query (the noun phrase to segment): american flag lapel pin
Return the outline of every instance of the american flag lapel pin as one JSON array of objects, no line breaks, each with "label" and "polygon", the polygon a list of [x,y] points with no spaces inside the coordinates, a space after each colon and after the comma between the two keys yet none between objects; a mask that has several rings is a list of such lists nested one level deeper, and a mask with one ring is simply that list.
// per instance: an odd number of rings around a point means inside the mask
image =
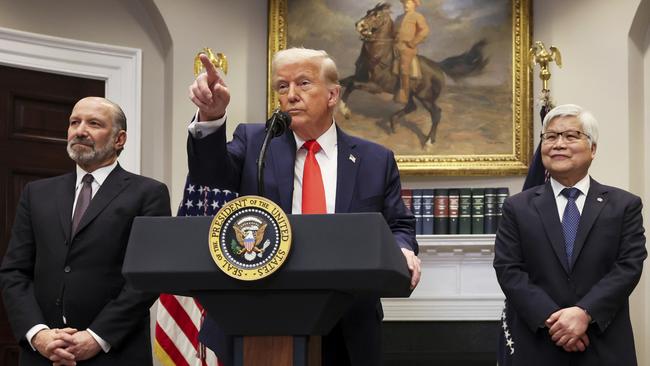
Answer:
[{"label": "american flag lapel pin", "polygon": [[350,160],[354,163],[356,163],[356,157],[354,155],[350,154],[349,157]]}]

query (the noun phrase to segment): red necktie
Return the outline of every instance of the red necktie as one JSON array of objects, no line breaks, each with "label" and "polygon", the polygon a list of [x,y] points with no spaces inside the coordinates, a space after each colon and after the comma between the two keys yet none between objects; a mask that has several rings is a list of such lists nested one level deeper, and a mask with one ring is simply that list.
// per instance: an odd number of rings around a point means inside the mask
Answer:
[{"label": "red necktie", "polygon": [[319,144],[314,140],[309,140],[304,143],[303,148],[307,149],[307,155],[304,166],[302,185],[302,214],[327,214],[325,194],[321,171],[315,155],[321,148]]}]

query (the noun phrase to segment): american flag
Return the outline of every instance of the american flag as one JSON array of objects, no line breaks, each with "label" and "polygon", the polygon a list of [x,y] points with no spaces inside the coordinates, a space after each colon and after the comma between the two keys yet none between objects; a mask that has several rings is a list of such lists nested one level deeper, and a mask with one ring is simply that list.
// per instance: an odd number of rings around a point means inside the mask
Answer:
[{"label": "american flag", "polygon": [[[549,178],[548,172],[547,172],[542,163],[541,152],[541,140],[537,147],[530,165],[522,190],[525,190],[545,183]],[[546,115],[554,107],[548,96],[542,101],[542,105],[540,112],[541,121],[543,121]]]},{"label": "american flag", "polygon": [[[165,366],[223,366],[212,351],[201,344],[198,339],[198,334],[205,315],[205,311],[199,302],[193,298],[166,294],[161,294],[158,301],[155,332],[154,353],[160,362]],[[193,184],[187,177],[183,197],[178,209],[177,216],[214,216],[226,202],[237,197],[237,193],[221,189]]]},{"label": "american flag", "polygon": [[[501,314],[501,330],[498,341],[497,354],[497,366],[508,366],[512,364],[512,360],[511,356],[515,353],[515,341],[509,327],[506,315],[508,304],[507,299],[504,302],[504,307]],[[530,164],[528,172],[523,186],[522,191],[530,188],[544,184],[548,181],[549,175],[542,163],[541,150],[541,139],[535,151],[533,159]],[[549,91],[543,91],[541,103],[540,115],[542,123],[548,113],[554,106],[550,99]]]}]

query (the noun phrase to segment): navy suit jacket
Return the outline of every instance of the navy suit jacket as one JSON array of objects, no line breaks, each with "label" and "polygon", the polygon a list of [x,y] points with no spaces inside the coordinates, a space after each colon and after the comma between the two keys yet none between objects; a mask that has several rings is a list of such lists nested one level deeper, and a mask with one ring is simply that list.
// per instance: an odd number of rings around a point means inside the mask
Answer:
[{"label": "navy suit jacket", "polygon": [[[503,207],[503,217],[496,236],[494,265],[499,283],[507,298],[506,321],[514,346],[514,353],[501,360],[503,365],[636,365],[635,349],[629,314],[628,298],[641,277],[643,261],[647,256],[641,210],[642,204],[639,197],[617,188],[602,185],[592,179],[581,217],[571,262],[567,260],[562,228],[554,195],[550,183],[529,189],[506,200]],[[584,352],[566,352],[551,340],[544,322],[556,310],[577,305],[586,310],[593,317],[587,333],[591,343]]]},{"label": "navy suit jacket", "polygon": [[[167,216],[171,215],[168,189],[163,183],[127,172],[118,165],[108,176],[93,198],[79,225],[76,235],[70,234],[76,177],[75,173],[31,182],[24,187],[18,207],[10,241],[0,269],[4,302],[14,334],[21,347],[21,365],[52,365],[50,361],[31,349],[25,338],[26,332],[36,324],[44,324],[52,328],[72,327],[80,330],[91,329],[111,345],[109,353],[102,352],[79,365],[152,365],[149,331],[149,309],[158,294],[146,294],[136,290],[126,283],[121,271],[133,218],[137,216]],[[68,324],[63,324],[63,314]]]},{"label": "navy suit jacket", "polygon": [[[337,144],[338,148],[337,179],[335,213],[364,212],[381,212],[393,233],[398,245],[418,253],[418,246],[415,236],[415,218],[405,206],[401,197],[401,186],[398,169],[392,152],[377,144],[347,135],[337,127]],[[234,133],[233,140],[226,145],[225,125],[203,139],[188,138],[188,160],[190,180],[196,183],[236,191],[243,195],[258,194],[257,167],[256,163],[265,133],[263,124],[239,124]],[[354,365],[377,365],[380,352],[380,325],[383,315],[379,299],[361,299],[340,322],[344,339]],[[265,196],[280,205],[285,212],[291,213],[294,182],[294,172],[296,145],[293,133],[289,132],[270,141],[265,163],[264,180]]]}]

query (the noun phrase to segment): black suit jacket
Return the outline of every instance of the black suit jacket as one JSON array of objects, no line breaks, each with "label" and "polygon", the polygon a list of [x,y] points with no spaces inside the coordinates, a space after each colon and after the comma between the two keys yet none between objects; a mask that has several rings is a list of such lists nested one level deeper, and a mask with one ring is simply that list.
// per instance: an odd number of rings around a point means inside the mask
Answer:
[{"label": "black suit jacket", "polygon": [[[41,323],[53,328],[73,327],[82,330],[90,328],[112,346],[108,353],[101,352],[95,357],[80,364],[97,365],[142,365],[151,364],[148,311],[158,295],[141,293],[127,285],[121,273],[123,260],[133,218],[137,216],[167,216],[171,215],[168,189],[165,185],[154,180],[127,172],[118,165],[108,176],[92,200],[81,221],[76,235],[70,236],[76,174],[72,173],[27,184],[20,199],[9,245],[0,270],[4,301],[13,331],[22,348],[21,365],[52,364],[31,348],[25,338],[26,332],[35,325]],[[63,324],[64,313],[68,324]]]},{"label": "black suit jacket", "polygon": [[[348,135],[337,127],[337,184],[335,209],[336,213],[361,212],[381,212],[392,231],[398,245],[418,253],[418,246],[415,236],[415,218],[405,206],[401,197],[401,184],[393,153],[380,145]],[[230,143],[226,144],[225,126],[203,139],[188,138],[188,161],[190,178],[194,182],[204,185],[230,189],[243,195],[257,194],[256,162],[264,136],[264,124],[239,124]],[[381,324],[383,314],[379,298],[360,299],[336,327],[334,336],[324,341],[324,365],[345,365],[347,360],[339,360],[336,356],[348,353],[353,365],[364,365],[375,366],[380,364]],[[294,183],[294,170],[296,150],[295,139],[291,131],[272,140],[267,154],[264,180],[266,196],[281,206],[285,212],[291,212]]]},{"label": "black suit jacket", "polygon": [[[647,255],[641,210],[642,204],[639,197],[617,188],[602,185],[592,179],[580,220],[571,265],[566,259],[564,239],[555,199],[550,183],[529,189],[506,200],[503,207],[503,218],[496,236],[494,265],[498,279],[507,299],[506,320],[514,346],[514,353],[501,360],[502,364],[525,365],[636,365],[635,349],[629,314],[628,298],[640,278],[643,262]],[[544,325],[545,321],[555,310],[576,305],[587,310],[594,320],[586,331],[591,343],[585,352],[568,353],[553,343]]]}]

